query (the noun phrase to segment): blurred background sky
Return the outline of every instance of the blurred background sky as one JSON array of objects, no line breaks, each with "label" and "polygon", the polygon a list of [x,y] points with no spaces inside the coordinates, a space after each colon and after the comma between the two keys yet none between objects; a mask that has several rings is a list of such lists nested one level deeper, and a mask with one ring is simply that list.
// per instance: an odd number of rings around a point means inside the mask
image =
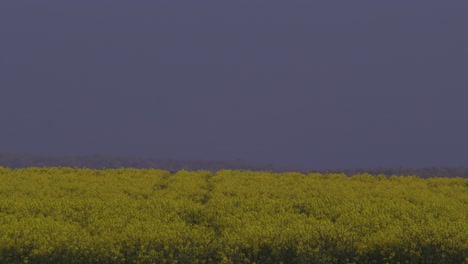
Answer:
[{"label": "blurred background sky", "polygon": [[2,0],[0,4],[0,151],[40,154],[58,154],[85,155],[92,154],[135,155],[160,158],[229,160],[239,159],[312,169],[372,167],[468,166],[468,1],[402,1],[360,1],[238,0],[234,1],[104,0],[28,0]]}]

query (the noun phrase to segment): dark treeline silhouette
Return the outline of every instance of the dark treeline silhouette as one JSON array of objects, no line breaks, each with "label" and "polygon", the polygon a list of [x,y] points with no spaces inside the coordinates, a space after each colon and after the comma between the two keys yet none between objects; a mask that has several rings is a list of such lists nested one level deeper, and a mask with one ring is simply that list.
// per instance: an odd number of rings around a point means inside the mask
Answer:
[{"label": "dark treeline silhouette", "polygon": [[397,175],[411,175],[425,178],[432,177],[468,177],[468,167],[440,167],[442,166],[423,168],[370,168],[348,169],[318,170],[308,170],[263,163],[250,162],[242,160],[227,161],[213,160],[184,160],[162,159],[128,156],[113,156],[101,155],[79,156],[56,156],[9,153],[0,153],[0,166],[16,169],[16,168],[39,167],[70,167],[98,169],[111,168],[150,168],[161,169],[175,172],[181,170],[208,170],[213,172],[226,169],[237,170],[283,172],[292,171],[306,173],[316,172],[325,173],[343,173],[349,176],[357,174],[367,173],[373,175],[384,175],[388,176]]},{"label": "dark treeline silhouette", "polygon": [[321,171],[319,172],[326,173],[343,173],[349,176],[357,174],[367,173],[373,175],[383,175],[390,176],[394,175],[409,176],[416,176],[424,178],[439,177],[459,177],[468,178],[468,167],[453,167],[433,166],[435,167],[417,168],[370,168],[348,169],[339,169],[333,170]]},{"label": "dark treeline silhouette", "polygon": [[166,170],[174,172],[181,170],[202,170],[217,171],[225,169],[240,170],[265,171],[283,172],[293,170],[273,164],[268,164],[251,162],[240,160],[229,161],[209,160],[185,160],[163,159],[149,158],[130,156],[115,156],[101,155],[79,156],[61,156],[39,155],[11,153],[0,153],[0,166],[11,168],[44,167],[72,167],[97,169],[112,168],[152,168]]}]

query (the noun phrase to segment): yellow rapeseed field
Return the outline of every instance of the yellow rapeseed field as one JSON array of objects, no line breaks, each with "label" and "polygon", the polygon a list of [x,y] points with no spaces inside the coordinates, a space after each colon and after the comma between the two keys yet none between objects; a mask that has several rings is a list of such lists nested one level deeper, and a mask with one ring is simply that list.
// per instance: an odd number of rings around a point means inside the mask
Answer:
[{"label": "yellow rapeseed field", "polygon": [[101,170],[62,168],[31,168],[14,170],[0,167],[0,263],[468,263],[468,178],[436,178],[424,179],[408,176],[373,176],[365,174],[348,177],[342,174],[312,174],[239,171],[180,171],[174,174],[167,171],[150,169],[123,169]]}]

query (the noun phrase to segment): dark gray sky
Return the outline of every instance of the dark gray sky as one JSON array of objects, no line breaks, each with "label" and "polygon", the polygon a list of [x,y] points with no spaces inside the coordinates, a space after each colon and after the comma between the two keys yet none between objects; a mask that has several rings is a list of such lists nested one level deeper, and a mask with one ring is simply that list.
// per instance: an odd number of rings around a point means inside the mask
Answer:
[{"label": "dark gray sky", "polygon": [[1,0],[0,8],[0,151],[46,154],[110,154],[182,159],[243,159],[316,169],[391,166],[417,167],[439,165],[453,166],[468,165],[468,1],[402,1],[279,1],[241,0],[231,1],[115,0],[43,0]]}]

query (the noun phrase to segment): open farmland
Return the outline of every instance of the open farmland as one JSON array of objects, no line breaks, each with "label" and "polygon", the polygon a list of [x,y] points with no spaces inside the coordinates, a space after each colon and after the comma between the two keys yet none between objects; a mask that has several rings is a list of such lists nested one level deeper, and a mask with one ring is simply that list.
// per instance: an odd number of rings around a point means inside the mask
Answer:
[{"label": "open farmland", "polygon": [[312,174],[239,171],[220,171],[216,173],[205,171],[180,171],[174,174],[163,170],[128,169],[100,170],[64,168],[31,168],[14,170],[0,167],[0,263],[291,263],[468,263],[468,178],[434,178],[426,179],[404,176],[372,176],[364,174],[347,177],[341,174]]}]

